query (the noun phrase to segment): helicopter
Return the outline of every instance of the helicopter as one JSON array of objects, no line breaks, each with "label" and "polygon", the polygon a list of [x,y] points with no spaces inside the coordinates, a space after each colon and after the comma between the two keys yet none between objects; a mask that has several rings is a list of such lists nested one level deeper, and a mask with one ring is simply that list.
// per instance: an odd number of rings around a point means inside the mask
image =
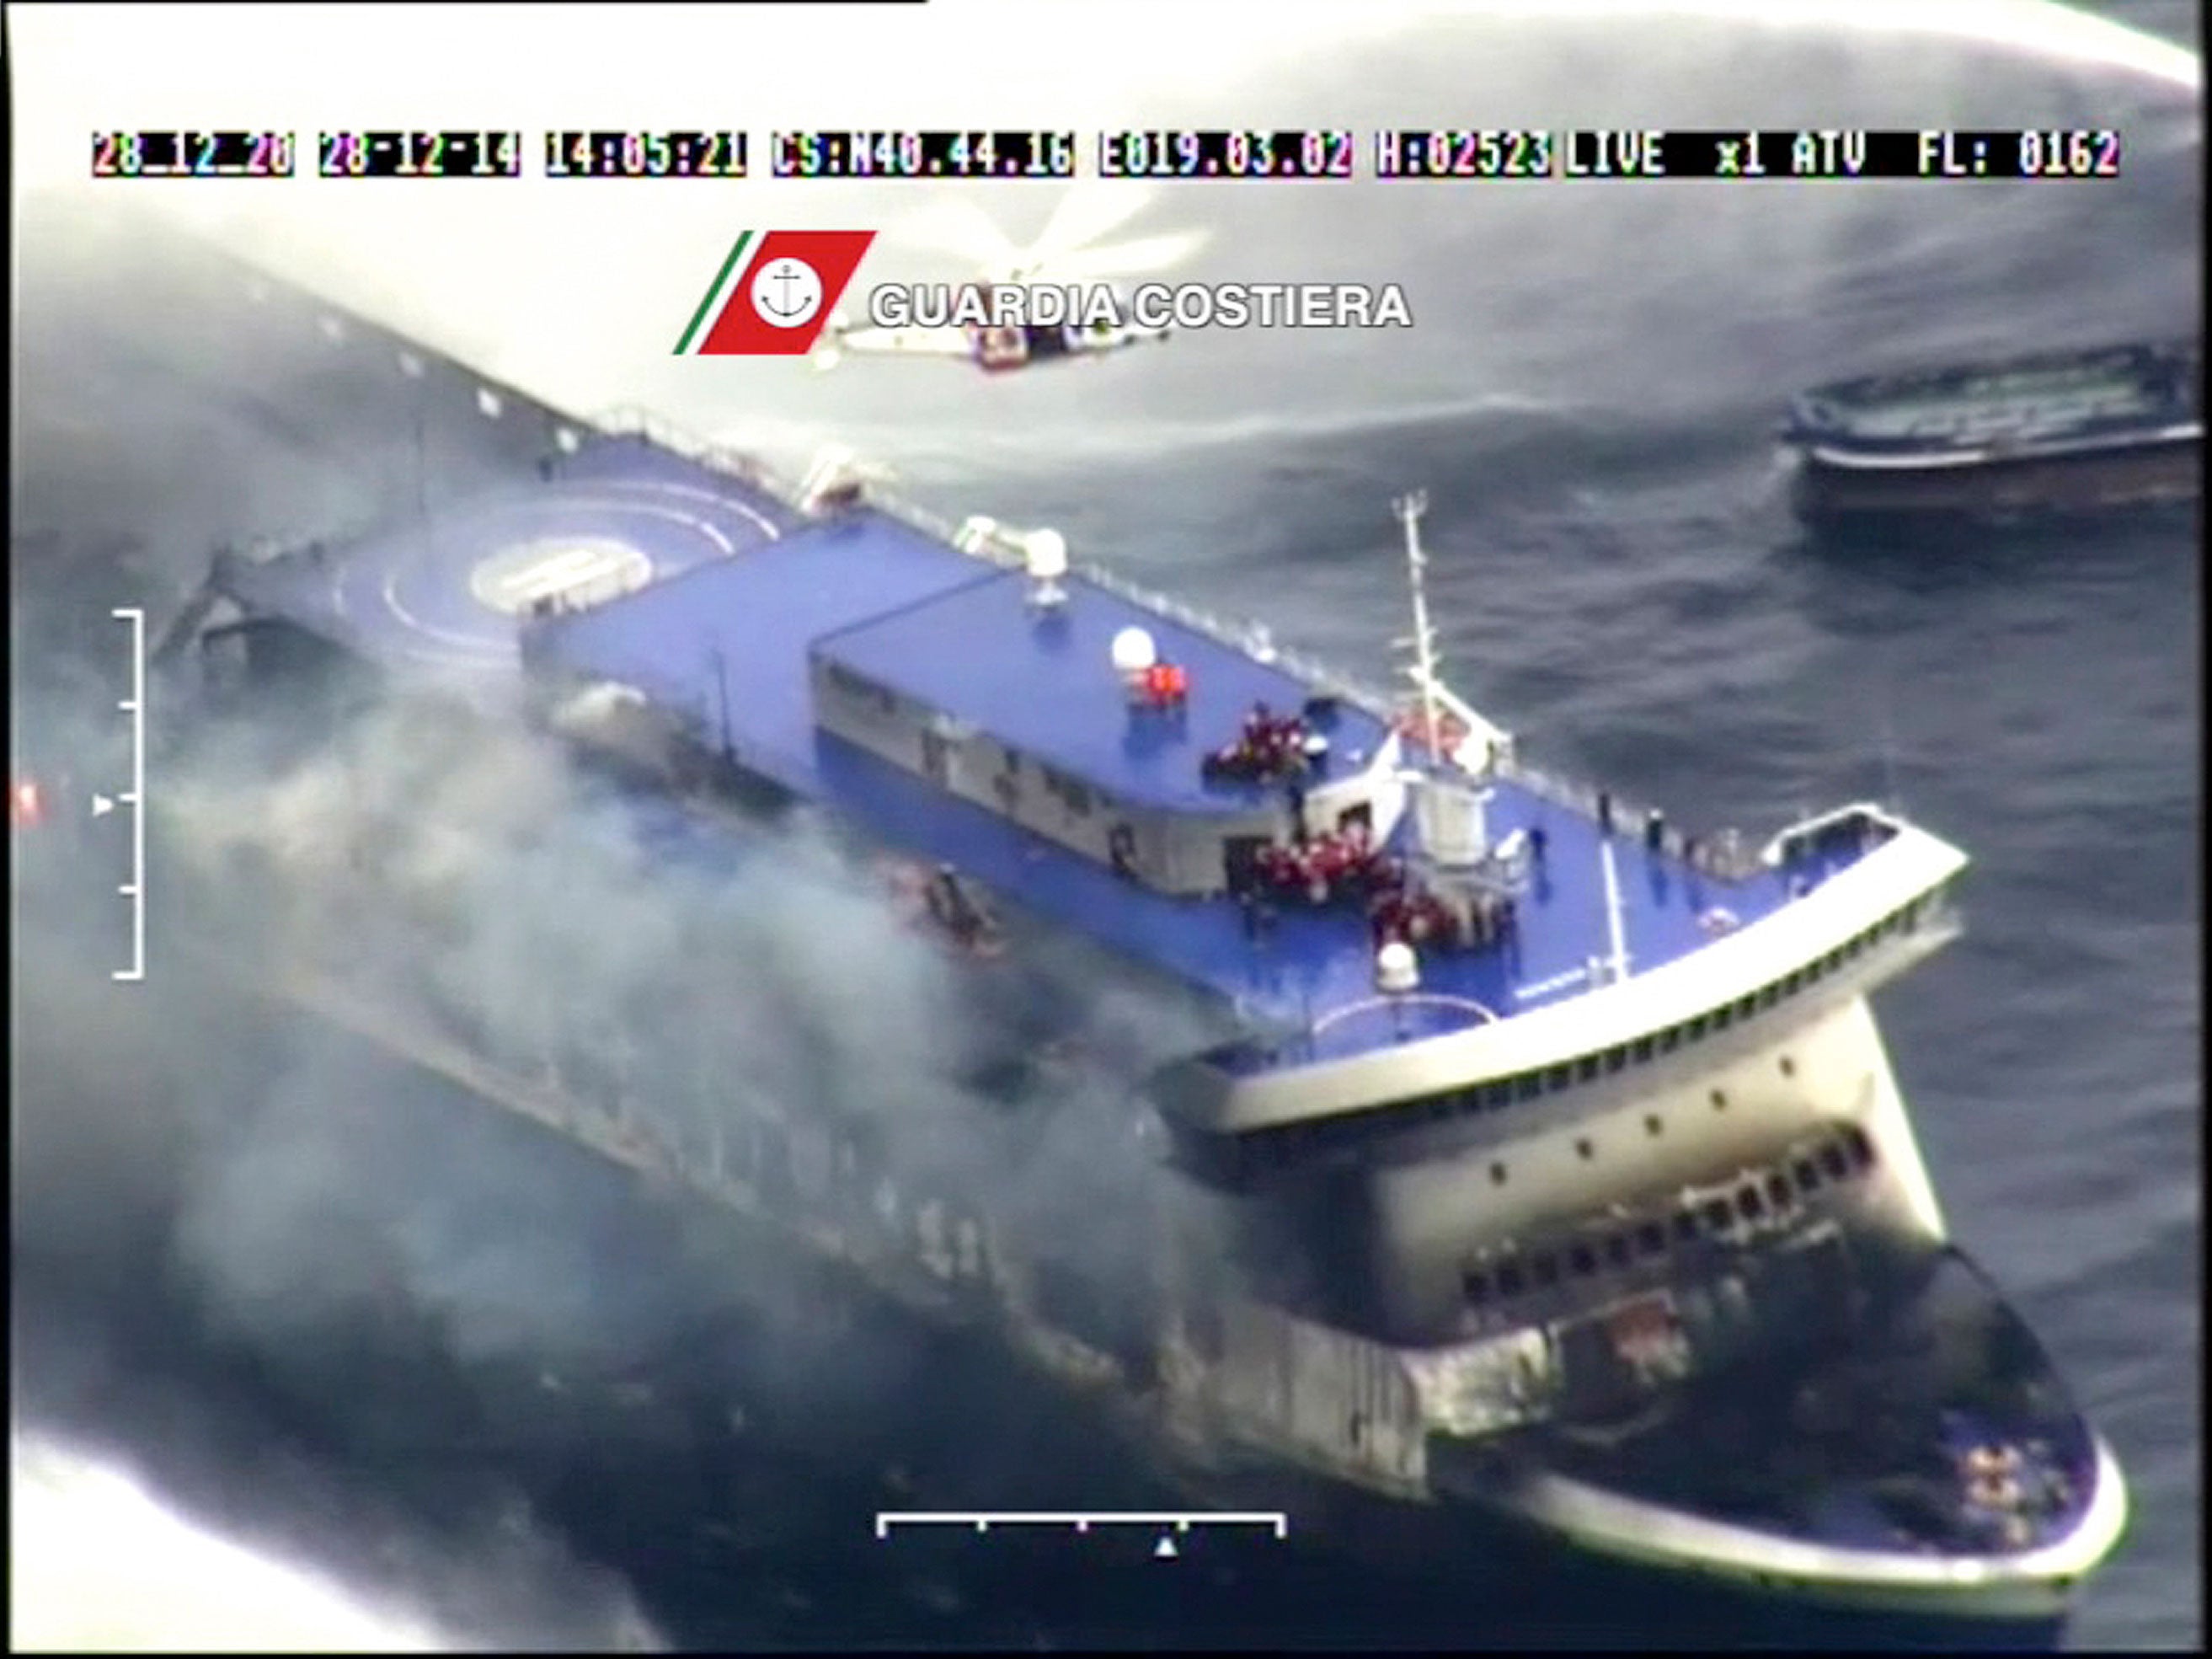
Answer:
[{"label": "helicopter", "polygon": [[943,325],[854,328],[842,314],[833,318],[811,359],[817,369],[827,371],[850,356],[917,356],[968,361],[987,374],[1000,374],[1053,362],[1086,359],[1168,337],[1168,327],[1139,325],[1116,295],[1109,316],[1095,311],[1066,323],[971,321],[967,317],[992,318],[994,289],[1036,283],[1070,283],[1166,269],[1184,259],[1206,240],[1203,232],[1173,232],[1099,246],[1098,241],[1146,205],[1151,194],[1140,189],[1101,188],[1094,183],[1063,196],[1035,241],[1020,249],[970,201],[948,201],[893,233],[893,239],[950,253],[982,273],[959,288],[951,309],[964,320]]}]

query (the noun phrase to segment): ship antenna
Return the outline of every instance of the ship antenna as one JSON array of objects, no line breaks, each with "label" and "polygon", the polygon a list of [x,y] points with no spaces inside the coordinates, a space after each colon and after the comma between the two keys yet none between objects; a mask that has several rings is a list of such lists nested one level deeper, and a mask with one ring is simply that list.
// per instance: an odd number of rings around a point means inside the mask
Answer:
[{"label": "ship antenna", "polygon": [[710,647],[709,653],[715,672],[719,696],[719,707],[722,759],[726,763],[735,762],[735,752],[732,735],[726,659],[720,648],[717,646]]},{"label": "ship antenna", "polygon": [[1884,803],[1890,811],[1901,817],[1905,815],[1905,809],[1897,789],[1895,758],[1895,735],[1891,716],[1889,689],[1886,684],[1878,681],[1880,757],[1882,769]]},{"label": "ship antenna", "polygon": [[1439,754],[1439,715],[1434,633],[1426,605],[1425,577],[1426,557],[1419,541],[1419,522],[1427,506],[1426,491],[1416,490],[1395,499],[1392,509],[1404,526],[1414,629],[1412,643],[1417,658],[1413,673],[1422,696],[1425,746],[1432,759]]}]

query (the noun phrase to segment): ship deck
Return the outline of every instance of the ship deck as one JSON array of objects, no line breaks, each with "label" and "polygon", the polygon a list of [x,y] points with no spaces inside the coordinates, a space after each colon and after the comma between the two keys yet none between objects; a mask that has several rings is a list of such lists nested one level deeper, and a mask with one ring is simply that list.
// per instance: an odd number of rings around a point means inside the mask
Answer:
[{"label": "ship deck", "polygon": [[2201,427],[2197,352],[2194,344],[2172,343],[2050,354],[1892,376],[1867,377],[1818,386],[1796,399],[1784,434],[1790,441],[1847,453],[1904,456],[2084,443],[2103,449],[2130,441],[2170,441]]},{"label": "ship deck", "polygon": [[[1583,989],[1591,959],[1613,954],[1608,890],[1617,891],[1620,945],[1631,971],[1651,970],[1710,943],[1714,910],[1747,926],[1789,902],[1792,881],[1816,881],[1855,853],[1729,881],[1691,864],[1673,836],[1656,849],[1626,823],[1608,836],[1592,815],[1500,779],[1486,808],[1492,835],[1542,830],[1546,849],[1509,944],[1430,956],[1404,1024],[1348,1011],[1373,1001],[1371,939],[1363,911],[1285,898],[1255,921],[1231,897],[1168,898],[817,729],[807,659],[817,642],[836,635],[890,683],[916,684],[994,732],[1003,719],[1091,782],[1192,802],[1200,752],[1235,737],[1235,720],[1255,696],[1294,711],[1310,689],[1276,667],[1073,577],[1067,627],[1097,672],[1062,665],[1036,693],[1006,665],[1049,652],[1022,602],[1020,578],[867,507],[813,521],[738,480],[628,440],[588,447],[548,482],[323,555],[301,551],[233,572],[227,586],[250,611],[281,616],[396,666],[450,667],[510,680],[519,673],[515,593],[531,591],[526,574],[571,559],[652,576],[651,585],[532,623],[532,661],[580,678],[618,681],[687,718],[709,743],[725,730],[738,761],[915,857],[949,863],[1034,916],[1079,932],[1304,1039],[1285,1048],[1255,1048],[1242,1064],[1255,1068],[1363,1050],[1484,1018],[1501,1018]],[[1121,744],[1129,720],[1100,642],[1139,619],[1189,672],[1194,694],[1188,742],[1134,754]],[[1383,729],[1366,711],[1342,710],[1335,739],[1345,750],[1372,748]],[[1057,738],[1048,724],[1066,701],[1088,696],[1107,712]]]}]

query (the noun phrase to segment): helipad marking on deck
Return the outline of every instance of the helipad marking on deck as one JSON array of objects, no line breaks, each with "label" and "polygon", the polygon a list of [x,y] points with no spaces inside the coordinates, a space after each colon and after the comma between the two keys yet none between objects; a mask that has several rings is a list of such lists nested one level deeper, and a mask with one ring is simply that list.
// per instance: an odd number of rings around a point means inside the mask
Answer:
[{"label": "helipad marking on deck", "polygon": [[480,561],[471,574],[471,592],[486,608],[507,614],[522,614],[541,599],[606,599],[645,585],[653,576],[653,563],[644,551],[627,543],[609,538],[563,538],[533,541],[507,549]]}]

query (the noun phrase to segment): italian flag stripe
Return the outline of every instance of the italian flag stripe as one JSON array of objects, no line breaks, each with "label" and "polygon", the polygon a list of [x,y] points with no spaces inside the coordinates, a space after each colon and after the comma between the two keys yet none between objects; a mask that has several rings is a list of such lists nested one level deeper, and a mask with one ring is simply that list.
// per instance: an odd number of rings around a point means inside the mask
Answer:
[{"label": "italian flag stripe", "polygon": [[730,282],[743,268],[744,253],[754,234],[748,230],[739,234],[721,269],[696,312],[672,355],[687,355],[709,317],[720,314]]}]

